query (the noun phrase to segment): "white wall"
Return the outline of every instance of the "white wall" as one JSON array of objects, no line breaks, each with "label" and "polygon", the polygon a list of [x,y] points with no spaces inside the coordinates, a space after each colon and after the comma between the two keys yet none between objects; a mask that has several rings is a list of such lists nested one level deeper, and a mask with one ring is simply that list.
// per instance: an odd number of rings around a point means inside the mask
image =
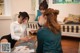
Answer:
[{"label": "white wall", "polygon": [[18,12],[22,11],[26,11],[30,14],[34,14],[35,11],[32,10],[31,0],[11,0],[11,4],[12,14],[18,13]]},{"label": "white wall", "polygon": [[12,21],[9,16],[0,16],[0,36],[6,35],[10,33],[10,24]]},{"label": "white wall", "polygon": [[58,21],[64,21],[62,20],[70,14],[80,15],[80,4],[55,4],[51,3],[54,1],[50,0],[49,1],[49,7],[54,9],[58,9],[60,12],[58,16]]},{"label": "white wall", "polygon": [[12,18],[15,18],[13,17],[21,11],[25,11],[28,12],[28,13],[30,17],[30,21],[33,21],[35,18],[35,12],[32,8],[32,6],[33,6],[31,2],[33,0],[11,0],[11,8]]}]

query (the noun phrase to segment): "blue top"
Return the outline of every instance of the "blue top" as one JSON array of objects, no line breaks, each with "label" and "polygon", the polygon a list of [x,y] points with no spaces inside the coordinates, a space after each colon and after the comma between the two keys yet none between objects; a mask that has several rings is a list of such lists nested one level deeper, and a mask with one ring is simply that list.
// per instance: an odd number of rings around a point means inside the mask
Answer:
[{"label": "blue top", "polygon": [[44,28],[39,29],[37,33],[38,46],[36,52],[39,53],[62,53],[61,40],[61,33],[55,34],[48,28],[46,27],[42,27]]},{"label": "blue top", "polygon": [[41,14],[40,10],[37,10],[37,15],[35,21],[38,21],[38,18]]}]

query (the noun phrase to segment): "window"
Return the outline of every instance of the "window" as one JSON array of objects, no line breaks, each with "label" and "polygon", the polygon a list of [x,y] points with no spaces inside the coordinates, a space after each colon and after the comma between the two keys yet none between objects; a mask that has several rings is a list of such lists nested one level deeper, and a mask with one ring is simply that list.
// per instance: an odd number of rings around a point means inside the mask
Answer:
[{"label": "window", "polygon": [[0,15],[3,15],[4,13],[4,0],[0,0]]},{"label": "window", "polygon": [[10,16],[11,14],[11,0],[0,0],[0,15],[6,16]]}]

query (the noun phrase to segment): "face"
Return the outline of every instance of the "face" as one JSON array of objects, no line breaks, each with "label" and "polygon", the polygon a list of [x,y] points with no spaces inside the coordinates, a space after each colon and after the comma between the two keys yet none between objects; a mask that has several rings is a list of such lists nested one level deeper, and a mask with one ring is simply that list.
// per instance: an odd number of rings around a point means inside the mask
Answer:
[{"label": "face", "polygon": [[26,19],[28,18],[24,19],[21,21],[25,24],[29,23],[28,22],[28,19]]},{"label": "face", "polygon": [[21,15],[19,19],[18,17],[18,21],[21,25],[21,23],[27,24],[28,23],[28,19],[26,18],[27,19],[22,19]]},{"label": "face", "polygon": [[43,14],[45,11],[44,7],[41,6],[40,8],[40,12]]},{"label": "face", "polygon": [[39,11],[43,14],[45,11],[46,10],[41,10]]}]

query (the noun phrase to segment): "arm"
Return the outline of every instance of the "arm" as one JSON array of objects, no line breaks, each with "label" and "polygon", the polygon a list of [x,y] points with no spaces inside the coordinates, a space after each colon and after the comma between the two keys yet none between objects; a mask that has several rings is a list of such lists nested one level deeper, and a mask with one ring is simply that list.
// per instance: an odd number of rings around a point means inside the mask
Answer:
[{"label": "arm", "polygon": [[15,35],[14,31],[15,33],[14,29],[15,25],[12,23],[10,26],[11,38],[15,40],[19,40],[21,38],[19,36]]},{"label": "arm", "polygon": [[10,25],[11,37],[12,39],[17,40],[28,41],[28,37],[27,36],[25,37],[21,37],[15,34],[15,29],[14,31],[16,24],[11,23],[13,24]]}]

